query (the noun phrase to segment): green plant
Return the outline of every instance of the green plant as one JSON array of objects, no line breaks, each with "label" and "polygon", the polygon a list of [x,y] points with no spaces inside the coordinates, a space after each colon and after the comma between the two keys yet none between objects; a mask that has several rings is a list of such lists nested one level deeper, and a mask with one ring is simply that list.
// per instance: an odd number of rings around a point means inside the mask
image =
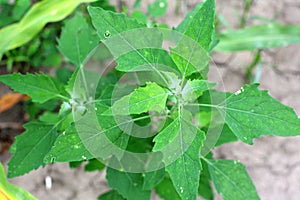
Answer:
[{"label": "green plant", "polygon": [[[215,6],[214,0],[206,0],[195,8],[175,29],[148,28],[146,24],[140,23],[136,20],[114,12],[104,10],[98,7],[89,7],[88,11],[97,34],[82,15],[78,14],[67,21],[58,41],[58,48],[67,60],[75,66],[74,72],[66,84],[46,74],[13,74],[0,76],[0,81],[8,85],[15,91],[29,95],[34,102],[42,104],[53,100],[60,104],[59,113],[46,112],[36,121],[31,121],[24,125],[26,131],[17,138],[11,149],[13,156],[8,165],[8,177],[20,176],[48,163],[61,162],[71,162],[71,166],[76,166],[84,162],[89,162],[85,167],[87,171],[104,169],[106,164],[107,181],[112,190],[100,196],[99,199],[150,199],[152,189],[164,199],[196,199],[199,193],[204,199],[213,199],[213,192],[210,182],[214,184],[217,191],[225,199],[259,199],[257,192],[244,167],[239,161],[227,160],[214,160],[210,152],[213,147],[229,142],[240,140],[251,145],[254,139],[265,135],[284,136],[293,136],[300,135],[300,120],[292,109],[272,98],[267,92],[258,89],[259,84],[246,85],[235,93],[222,92],[214,89],[216,84],[207,80],[210,58],[209,53],[214,49],[241,50],[237,48],[254,48],[249,40],[255,39],[246,35],[254,28],[235,33],[246,36],[247,40],[236,40],[230,37],[235,34],[228,32],[216,37],[214,32]],[[87,64],[98,45],[99,40],[104,43],[117,63],[115,68],[100,69],[99,73],[86,69]],[[262,38],[260,48],[282,45],[281,43],[271,45]],[[165,40],[171,42],[173,47],[166,49],[161,48]],[[216,38],[221,38],[218,46]]]}]

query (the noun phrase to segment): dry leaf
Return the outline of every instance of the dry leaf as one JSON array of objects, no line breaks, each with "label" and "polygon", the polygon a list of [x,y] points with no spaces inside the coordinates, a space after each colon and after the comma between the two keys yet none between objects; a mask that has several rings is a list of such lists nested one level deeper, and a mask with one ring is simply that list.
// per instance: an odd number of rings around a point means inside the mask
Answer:
[{"label": "dry leaf", "polygon": [[18,93],[10,93],[5,95],[0,98],[0,113],[1,113],[9,109],[19,102],[29,97],[26,95],[25,95]]}]

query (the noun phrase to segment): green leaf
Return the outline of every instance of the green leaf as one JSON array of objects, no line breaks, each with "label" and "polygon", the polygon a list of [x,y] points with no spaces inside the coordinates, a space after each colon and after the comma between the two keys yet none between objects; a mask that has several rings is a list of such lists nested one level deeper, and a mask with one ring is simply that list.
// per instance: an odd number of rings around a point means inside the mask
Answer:
[{"label": "green leaf", "polygon": [[[204,199],[209,200],[214,200],[214,195],[213,190],[210,183],[211,179],[209,172],[208,166],[207,163],[203,162],[203,159],[201,163],[203,168],[203,169],[201,173],[199,185],[198,192]],[[212,158],[212,156],[211,154],[207,155]]]},{"label": "green leaf", "polygon": [[23,199],[30,200],[37,200],[37,198],[36,198],[30,194],[30,193],[23,189],[10,183],[7,181],[5,171],[3,166],[0,162],[0,199],[3,200],[19,200]]},{"label": "green leaf", "polygon": [[189,14],[186,17],[176,29],[178,31],[189,37],[193,40],[197,42],[204,50],[208,51],[210,48],[212,41],[212,39],[214,32],[215,5],[215,1],[213,0],[205,0],[204,2],[200,4]]},{"label": "green leaf", "polygon": [[[92,118],[81,122],[80,120],[76,122],[76,126],[73,124],[64,132],[58,137],[52,149],[47,155],[44,160],[46,163],[50,163],[54,161],[61,162],[79,161],[92,159],[100,156],[102,158],[111,156],[114,152],[111,148],[111,142],[115,148],[122,149],[126,149],[129,138],[128,134],[122,132],[116,124],[114,117],[110,116],[102,115],[103,112],[107,110],[107,106],[97,103],[94,108],[91,108],[96,110],[97,119]],[[95,124],[97,123],[102,127],[91,126],[91,124]],[[87,114],[91,111],[87,111],[86,115]],[[129,121],[128,124],[133,122]],[[127,124],[124,123],[125,127]],[[97,154],[98,151],[100,155]],[[79,129],[80,135],[78,132]]]},{"label": "green leaf", "polygon": [[98,197],[98,200],[125,200],[117,191],[113,190],[109,191],[103,194]]},{"label": "green leaf", "polygon": [[137,28],[141,28],[146,27],[146,25],[140,24],[134,19],[126,18],[125,14],[121,14],[109,11],[107,11],[101,8],[97,7],[88,7],[88,11],[91,17],[93,25],[94,25],[101,40],[106,40],[106,39],[114,36],[125,31]]},{"label": "green leaf", "polygon": [[40,166],[44,166],[45,164],[43,161],[45,155],[49,152],[55,141],[58,135],[56,126],[48,125],[43,124],[45,123],[35,122],[31,122],[24,125],[26,131],[22,134],[16,137],[15,145],[16,149],[15,153],[11,159],[8,164],[9,168],[8,172],[8,176],[10,178],[22,175],[34,169],[36,169]]},{"label": "green leaf", "polygon": [[145,200],[150,199],[151,191],[152,190],[143,190],[143,178],[142,174],[138,173],[133,173],[121,172],[115,169],[110,168],[108,167],[107,169],[106,176],[108,183],[108,185],[112,188],[116,190],[124,197],[129,200],[138,200],[142,199]]},{"label": "green leaf", "polygon": [[166,0],[157,0],[152,4],[148,5],[148,11],[150,16],[155,17],[161,17],[166,13],[168,5],[168,1]]},{"label": "green leaf", "polygon": [[186,84],[182,90],[182,97],[185,102],[192,102],[194,101],[204,93],[202,92],[204,92],[210,89],[216,85],[215,83],[210,82],[203,80],[188,80]]},{"label": "green leaf", "polygon": [[59,118],[58,114],[50,112],[45,112],[39,117],[39,121],[40,121],[46,124],[53,125],[59,122],[60,119]]},{"label": "green leaf", "polygon": [[132,12],[131,17],[132,18],[136,19],[139,23],[147,24],[148,19],[147,15],[143,12],[138,10],[136,10]]},{"label": "green leaf", "polygon": [[31,1],[29,0],[19,0],[14,2],[13,4],[7,0],[4,0],[0,1],[0,6],[2,10],[1,9],[0,18],[0,27],[2,27],[6,25],[8,25],[16,21],[20,20],[20,19],[25,13],[29,8],[31,4]]},{"label": "green leaf", "polygon": [[66,129],[63,133],[59,135],[49,153],[45,156],[44,161],[45,163],[62,162],[70,162],[86,160],[92,159],[96,156],[91,155],[91,153],[87,150],[80,137],[75,126],[71,125],[68,129]]},{"label": "green leaf", "polygon": [[68,100],[68,98],[65,92],[63,84],[62,84],[55,79],[49,76],[50,75],[40,74],[28,74],[24,75],[20,74],[7,74],[9,75],[4,75],[0,76],[0,82],[2,82],[10,86],[14,91],[29,95],[32,99],[32,101],[40,103],[43,103],[51,99],[59,98],[60,99],[64,100]]},{"label": "green leaf", "polygon": [[[114,57],[118,64],[117,69],[121,71],[154,71],[163,79],[164,79],[161,74],[161,69],[165,69],[176,68],[175,64],[169,57],[167,52],[161,49],[163,41],[163,39],[161,31],[155,28],[146,28],[146,24],[140,24],[134,19],[128,18],[123,14],[114,13],[98,8],[89,7],[89,12],[91,16],[93,24],[96,29],[101,40],[103,41]],[[138,40],[135,38],[143,38],[143,40]]]},{"label": "green leaf", "polygon": [[236,136],[231,130],[228,126],[229,125],[224,124],[220,137],[218,139],[217,144],[216,142],[215,146],[220,146],[220,145],[228,143],[237,141],[239,139]]},{"label": "green leaf", "polygon": [[144,49],[140,49],[132,51],[131,51],[116,58],[116,61],[118,64],[116,68],[117,70],[125,72],[138,71],[149,71],[164,70],[168,70],[167,67],[169,67],[173,69],[176,69],[176,65],[170,57],[167,51],[160,49],[154,49],[146,48]]},{"label": "green leaf", "polygon": [[94,7],[100,7],[106,10],[109,10],[117,12],[116,11],[116,7],[115,6],[110,4],[110,0],[98,0],[96,1],[91,3],[90,5]]},{"label": "green leaf", "polygon": [[196,8],[182,23],[179,27],[179,31],[181,31],[184,35],[179,41],[176,47],[171,49],[171,56],[173,60],[184,77],[188,76],[196,72],[207,73],[208,63],[210,59],[207,53],[209,50],[212,42],[212,38],[214,33],[214,23],[215,5],[214,0],[206,0]]},{"label": "green leaf", "polygon": [[222,195],[225,200],[236,200],[245,199],[258,200],[260,199],[252,182],[243,165],[237,161],[225,160],[211,160],[205,159],[209,167],[209,171],[213,182],[218,193]]},{"label": "green leaf", "polygon": [[143,189],[146,190],[151,190],[162,181],[165,175],[165,171],[164,168],[160,168],[162,169],[158,169],[154,171],[145,173],[143,185]]},{"label": "green leaf", "polygon": [[83,162],[84,161],[76,161],[72,162],[69,162],[69,167],[72,168],[76,168],[80,166]]},{"label": "green leaf", "polygon": [[73,18],[66,21],[65,26],[62,30],[61,36],[58,42],[58,48],[60,51],[67,59],[78,67],[84,64],[92,50],[98,45],[99,38],[89,25],[84,17],[80,14],[76,14]]},{"label": "green leaf", "polygon": [[267,25],[263,25],[251,26],[244,29],[238,30],[231,30],[225,31],[217,35],[217,37],[220,41],[218,45],[216,46],[215,50],[218,51],[232,52],[241,51],[251,51],[257,49],[267,49],[289,45],[289,44],[300,43],[300,26],[291,25],[287,26],[282,25],[278,24],[269,24]]},{"label": "green leaf", "polygon": [[[184,112],[182,117],[178,117],[154,138],[155,144],[152,151],[163,151],[166,147],[171,145],[164,154],[163,162],[167,165],[165,170],[168,172],[176,190],[182,199],[196,199],[197,197],[200,173],[201,168],[200,155],[200,149],[202,146],[205,138],[205,134],[192,124],[190,123],[189,118]],[[177,155],[177,157],[175,156],[176,161],[171,155]]]},{"label": "green leaf", "polygon": [[81,3],[91,2],[95,0],[44,0],[33,5],[31,9],[27,12],[20,22],[8,26],[0,30],[0,55],[5,52],[12,49],[16,48],[26,43],[32,39],[38,32],[40,32],[47,23],[59,21],[63,19],[67,16]]},{"label": "green leaf", "polygon": [[160,86],[155,83],[146,83],[148,84],[144,87],[140,87],[138,88],[129,95],[123,97],[119,100],[114,103],[112,107],[112,114],[116,115],[120,115],[139,114],[149,111],[155,111],[159,112],[165,109],[166,100],[168,95],[165,89],[161,88]]},{"label": "green leaf", "polygon": [[100,171],[104,169],[105,168],[105,164],[104,164],[100,161],[97,159],[91,159],[93,160],[89,160],[87,166],[86,164],[84,170],[90,172],[99,170]]},{"label": "green leaf", "polygon": [[226,123],[234,134],[241,140],[246,143],[251,144],[253,143],[253,138],[257,138],[265,135],[284,136],[293,136],[300,135],[300,121],[293,109],[280,103],[280,102],[274,99],[265,91],[258,90],[259,84],[254,84],[250,85],[246,85],[237,92],[226,98],[225,104],[221,104],[216,106],[222,113],[226,114],[225,119]]},{"label": "green leaf", "polygon": [[166,177],[156,186],[155,190],[157,194],[165,200],[181,200],[180,196],[179,196],[174,187],[170,179]]},{"label": "green leaf", "polygon": [[[210,59],[207,52],[193,40],[189,38],[184,37],[177,45],[175,48],[170,48],[170,55],[179,70],[184,77],[186,77],[194,73],[199,72],[197,73],[202,73],[206,72],[207,70]],[[200,76],[204,77],[203,73],[202,75]]]},{"label": "green leaf", "polygon": [[57,79],[64,84],[68,84],[67,83],[70,78],[72,74],[72,71],[66,67],[61,67],[57,69],[55,73]]}]

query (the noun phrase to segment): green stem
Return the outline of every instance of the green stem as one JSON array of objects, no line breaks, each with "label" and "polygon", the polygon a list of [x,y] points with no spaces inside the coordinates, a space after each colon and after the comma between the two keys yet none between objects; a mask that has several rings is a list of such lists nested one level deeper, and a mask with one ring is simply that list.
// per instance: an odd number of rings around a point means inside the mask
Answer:
[{"label": "green stem", "polygon": [[246,24],[247,20],[247,16],[253,3],[254,3],[254,0],[244,0],[244,8],[242,16],[240,22],[240,28],[244,28]]},{"label": "green stem", "polygon": [[253,71],[257,66],[260,62],[261,60],[261,50],[258,50],[255,54],[254,58],[251,64],[246,68],[246,72],[245,77],[247,83],[251,83],[253,79],[252,74]]}]

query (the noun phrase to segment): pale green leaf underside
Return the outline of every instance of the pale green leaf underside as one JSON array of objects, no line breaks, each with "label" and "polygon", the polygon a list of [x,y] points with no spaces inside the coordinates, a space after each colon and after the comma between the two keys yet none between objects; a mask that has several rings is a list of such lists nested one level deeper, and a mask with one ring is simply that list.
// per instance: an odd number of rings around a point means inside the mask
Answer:
[{"label": "pale green leaf underside", "polygon": [[205,159],[209,167],[209,171],[213,182],[218,193],[221,194],[224,200],[239,200],[244,199],[259,200],[259,197],[253,184],[243,165],[237,161],[225,160],[209,160]]},{"label": "pale green leaf underside", "polygon": [[10,183],[7,181],[5,172],[4,168],[0,162],[0,198],[5,198],[2,200],[11,200],[9,199],[18,200],[24,199],[29,200],[37,200],[37,198],[36,198],[30,194],[30,193],[23,189]]},{"label": "pale green leaf underside", "polygon": [[205,80],[188,80],[182,91],[182,96],[184,101],[187,102],[192,102],[194,101],[204,93],[202,92],[204,92],[212,88],[217,84],[210,82],[209,82]]},{"label": "pale green leaf underside", "polygon": [[249,144],[253,144],[253,138],[258,138],[265,135],[284,136],[293,136],[300,135],[300,121],[293,109],[280,103],[280,102],[274,99],[265,91],[258,90],[258,84],[253,84],[251,85],[246,85],[237,92],[226,99],[226,105],[219,105],[215,107],[219,108],[226,115],[225,118],[226,123],[234,134],[241,140]]},{"label": "pale green leaf underside", "polygon": [[73,18],[69,20],[65,23],[65,27],[62,30],[61,36],[58,42],[58,48],[60,51],[67,59],[78,67],[84,63],[90,53],[98,44],[99,38],[96,34],[91,28],[84,17],[80,14],[76,14]]},{"label": "pale green leaf underside", "polygon": [[29,95],[32,99],[34,102],[43,103],[51,99],[58,98],[66,100],[68,98],[64,89],[64,85],[59,82],[55,79],[48,75],[42,74],[28,74],[24,75],[20,74],[7,74],[9,75],[4,75],[0,76],[0,82],[2,82],[6,84],[11,87],[14,91]]},{"label": "pale green leaf underside", "polygon": [[26,131],[21,135],[16,137],[15,145],[16,149],[13,156],[8,164],[9,168],[8,173],[8,177],[12,178],[13,177],[19,176],[29,172],[32,170],[44,165],[43,159],[50,150],[54,143],[57,137],[57,130],[55,126],[50,125],[46,125],[42,123],[38,122],[31,122],[24,125]]},{"label": "pale green leaf underside", "polygon": [[287,26],[276,24],[272,24],[268,25],[261,25],[248,27],[244,29],[240,30],[231,30],[220,33],[217,37],[220,41],[218,45],[216,46],[215,50],[218,51],[232,52],[241,51],[249,51],[257,49],[267,49],[284,46],[295,43],[300,43],[300,26]]},{"label": "pale green leaf underside", "polygon": [[161,88],[160,86],[155,83],[146,83],[148,84],[144,87],[140,87],[138,88],[129,95],[123,97],[119,100],[114,103],[112,107],[112,114],[117,115],[139,114],[149,111],[158,111],[158,112],[164,109],[168,95],[165,89]]}]

